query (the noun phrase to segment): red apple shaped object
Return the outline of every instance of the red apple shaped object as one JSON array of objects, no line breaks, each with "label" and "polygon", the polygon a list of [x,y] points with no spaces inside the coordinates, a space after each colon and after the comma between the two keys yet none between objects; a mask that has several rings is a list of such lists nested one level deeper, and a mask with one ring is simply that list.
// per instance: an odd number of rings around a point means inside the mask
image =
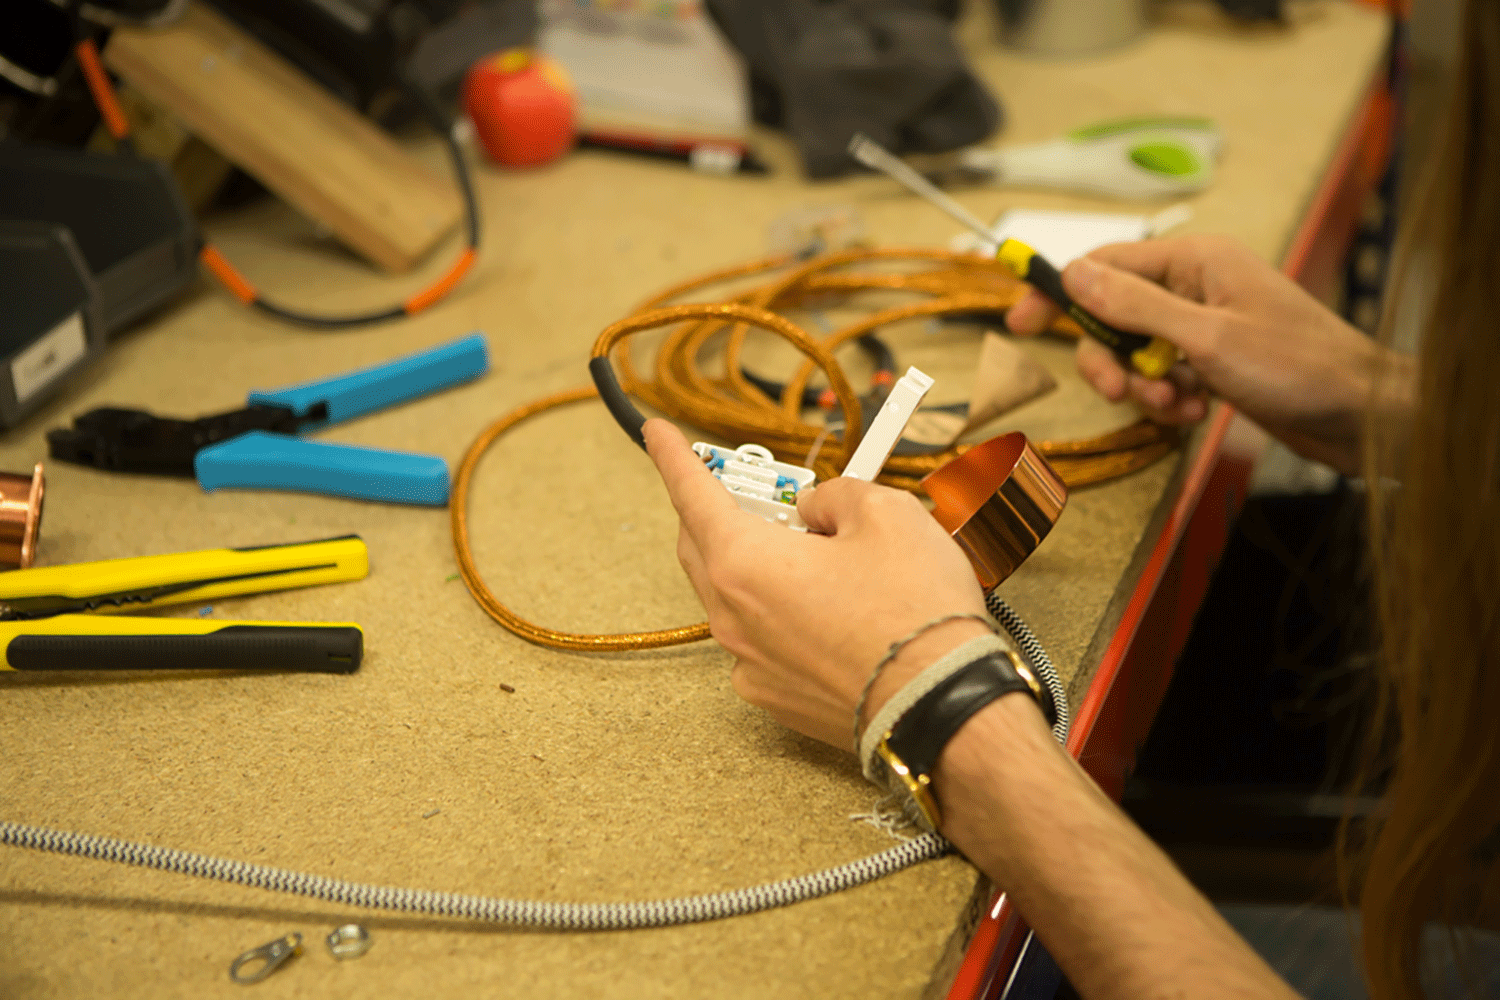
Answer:
[{"label": "red apple shaped object", "polygon": [[575,101],[572,85],[563,67],[552,59],[527,49],[512,49],[476,62],[467,73],[464,85],[464,103],[483,148],[494,161],[510,167],[534,167],[552,161],[568,150],[574,141]]}]

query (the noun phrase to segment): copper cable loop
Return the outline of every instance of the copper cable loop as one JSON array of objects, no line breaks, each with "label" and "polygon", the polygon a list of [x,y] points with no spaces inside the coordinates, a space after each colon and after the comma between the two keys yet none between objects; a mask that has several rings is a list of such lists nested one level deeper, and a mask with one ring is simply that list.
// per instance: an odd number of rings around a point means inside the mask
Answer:
[{"label": "copper cable loop", "polygon": [[[833,354],[835,348],[881,326],[919,317],[1003,311],[1020,299],[1026,289],[990,260],[931,248],[851,249],[800,262],[786,255],[768,257],[705,274],[666,289],[599,334],[591,356],[609,356],[624,390],[670,418],[703,429],[733,443],[761,443],[783,460],[803,465],[816,442],[821,445],[811,464],[821,480],[838,476],[862,429],[860,400]],[[707,624],[623,634],[577,634],[539,626],[510,611],[488,588],[473,561],[467,524],[468,496],[476,466],[497,439],[518,424],[547,410],[596,397],[591,386],[556,393],[513,410],[487,427],[468,449],[456,472],[451,505],[452,535],[461,578],[475,599],[496,622],[526,640],[552,648],[598,652],[656,648],[710,638]],[[1082,440],[1031,442],[1069,489],[1105,481],[1151,465],[1176,447],[1177,432],[1144,419],[1106,434]],[[926,300],[882,309],[825,336],[815,336],[776,311],[831,297],[843,299],[866,292],[916,293]],[[742,346],[751,327],[774,333],[796,346],[807,358],[784,387],[780,400],[772,400],[744,378],[739,360]],[[852,433],[847,441],[801,419],[800,399],[816,368],[822,368]],[[958,444],[937,453],[892,456],[878,481],[884,484],[921,493],[920,480],[968,450],[969,444]],[[672,301],[713,285],[778,270],[787,272],[768,283],[740,292],[724,302],[669,306]],[[632,362],[626,341],[638,332],[671,326],[657,353],[650,380]],[[724,376],[710,377],[700,363],[701,352],[719,335],[725,335]],[[927,264],[926,271],[853,271],[861,264]],[[1077,338],[1077,328],[1062,321],[1052,331]]]},{"label": "copper cable loop", "polygon": [[473,560],[467,523],[468,495],[472,478],[479,461],[494,441],[514,426],[533,416],[551,409],[596,397],[593,385],[557,393],[525,405],[502,417],[486,428],[470,447],[459,465],[453,486],[450,512],[455,551],[461,577],[474,598],[489,615],[511,632],[531,642],[557,649],[603,652],[655,648],[701,640],[710,637],[707,623],[648,632],[617,634],[583,634],[563,632],[532,623],[511,611],[495,597],[484,582]]}]

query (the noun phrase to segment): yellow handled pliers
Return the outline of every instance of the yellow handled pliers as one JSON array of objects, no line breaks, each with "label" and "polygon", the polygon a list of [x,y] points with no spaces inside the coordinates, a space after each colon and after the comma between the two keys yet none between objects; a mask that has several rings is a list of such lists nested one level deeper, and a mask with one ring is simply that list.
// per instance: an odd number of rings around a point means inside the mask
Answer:
[{"label": "yellow handled pliers", "polygon": [[266,622],[119,616],[119,612],[261,592],[361,579],[368,574],[368,549],[357,535],[319,541],[236,549],[230,548],[0,572],[0,670],[33,671],[69,670],[254,669],[351,673],[362,659],[363,631],[354,623]]}]

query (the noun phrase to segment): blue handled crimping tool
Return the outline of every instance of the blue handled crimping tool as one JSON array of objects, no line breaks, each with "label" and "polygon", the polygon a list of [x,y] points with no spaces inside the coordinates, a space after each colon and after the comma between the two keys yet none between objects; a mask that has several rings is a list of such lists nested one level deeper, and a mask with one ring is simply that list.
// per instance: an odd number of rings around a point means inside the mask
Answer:
[{"label": "blue handled crimping tool", "polygon": [[299,435],[471,381],[488,371],[488,352],[483,334],[477,334],[375,366],[312,382],[270,391],[251,391],[245,409],[188,420],[160,417],[138,409],[100,408],[78,417],[71,428],[47,432],[51,457],[108,470],[196,477],[203,489],[246,488],[289,490],[380,501],[441,506],[448,502],[450,485],[448,465],[440,456],[392,451],[306,439]]}]

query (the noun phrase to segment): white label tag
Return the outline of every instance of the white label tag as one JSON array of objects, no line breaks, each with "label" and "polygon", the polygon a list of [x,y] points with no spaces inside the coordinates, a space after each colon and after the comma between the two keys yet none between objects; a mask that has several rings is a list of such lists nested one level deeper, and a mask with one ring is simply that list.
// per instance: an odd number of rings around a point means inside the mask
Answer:
[{"label": "white label tag", "polygon": [[48,333],[14,358],[10,366],[17,403],[21,404],[67,369],[86,352],[82,314],[77,312],[56,326]]}]

